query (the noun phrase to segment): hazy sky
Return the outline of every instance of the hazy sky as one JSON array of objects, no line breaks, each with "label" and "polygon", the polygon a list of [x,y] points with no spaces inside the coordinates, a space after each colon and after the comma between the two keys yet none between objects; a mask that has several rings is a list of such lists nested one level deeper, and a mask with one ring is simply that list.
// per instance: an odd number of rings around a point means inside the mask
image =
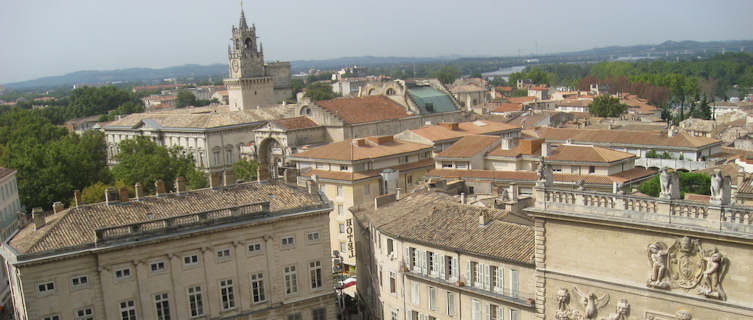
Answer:
[{"label": "hazy sky", "polygon": [[[493,0],[384,0],[378,1],[306,0],[248,1],[243,4],[249,23],[255,23],[268,60],[318,59],[367,55],[381,56],[512,55],[533,53],[538,45],[538,54],[578,50],[604,46],[658,43],[668,40],[734,40],[753,39],[753,0],[633,0],[629,1]],[[103,70],[134,67],[164,67],[191,63],[198,64],[226,63],[231,26],[239,21],[239,1],[233,0],[0,0],[0,84],[83,70]]]}]

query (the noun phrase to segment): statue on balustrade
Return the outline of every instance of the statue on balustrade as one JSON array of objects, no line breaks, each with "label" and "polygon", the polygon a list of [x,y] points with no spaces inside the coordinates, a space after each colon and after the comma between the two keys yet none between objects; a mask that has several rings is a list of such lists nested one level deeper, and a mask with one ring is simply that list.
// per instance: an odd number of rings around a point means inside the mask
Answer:
[{"label": "statue on balustrade", "polygon": [[718,205],[725,205],[729,204],[731,196],[730,191],[730,181],[729,177],[724,177],[720,169],[715,169],[711,177],[711,187],[710,185],[711,196],[710,203]]},{"label": "statue on balustrade", "polygon": [[660,194],[660,198],[665,199],[680,199],[679,181],[679,177],[676,172],[670,173],[667,167],[664,167],[661,171],[659,178],[660,178],[660,188],[661,186]]}]

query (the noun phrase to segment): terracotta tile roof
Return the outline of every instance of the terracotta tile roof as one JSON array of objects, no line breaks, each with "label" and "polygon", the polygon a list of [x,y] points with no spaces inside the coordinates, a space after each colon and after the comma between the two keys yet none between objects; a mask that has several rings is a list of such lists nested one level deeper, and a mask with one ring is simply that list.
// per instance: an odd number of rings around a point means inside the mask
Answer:
[{"label": "terracotta tile roof", "polygon": [[[376,177],[380,176],[381,171],[386,168],[378,169],[360,172],[352,172],[354,173],[347,172],[335,171],[319,170],[313,169],[302,174],[302,176],[310,177],[310,176],[315,175],[319,178],[335,180],[354,181]],[[401,171],[401,172],[424,168],[427,169],[434,167],[434,159],[427,159],[416,162],[395,166],[391,166],[390,168],[396,171]]]},{"label": "terracotta tile roof", "polygon": [[46,225],[39,230],[35,230],[33,223],[28,225],[9,241],[10,246],[23,255],[27,254],[34,255],[90,247],[94,246],[96,238],[95,230],[110,227],[120,226],[147,221],[228,208],[265,201],[269,201],[271,212],[286,210],[299,210],[324,204],[318,195],[306,193],[303,189],[283,184],[265,183],[244,183],[230,188],[217,190],[205,189],[191,191],[184,195],[178,196],[171,194],[164,197],[147,197],[143,200],[111,205],[99,203],[71,208],[47,217]]},{"label": "terracotta tile roof", "polygon": [[506,99],[511,103],[516,103],[523,104],[529,102],[534,102],[536,99],[536,97],[530,96],[527,96],[523,97],[511,97]]},{"label": "terracotta tile roof", "polygon": [[479,153],[487,150],[492,144],[499,143],[500,137],[495,136],[477,135],[469,135],[462,138],[440,153],[436,155],[436,158],[469,158]]},{"label": "terracotta tile roof", "polygon": [[592,100],[578,99],[566,99],[564,100],[558,101],[555,103],[557,106],[570,107],[586,107],[592,103]]},{"label": "terracotta tile roof", "polygon": [[[450,248],[471,254],[487,256],[506,261],[532,266],[534,250],[534,232],[532,226],[508,222],[508,216],[504,211],[459,204],[457,200],[446,194],[434,192],[416,192],[402,199],[379,208],[360,211],[353,213],[360,224],[373,223],[381,232],[410,241],[446,248]],[[486,210],[491,222],[484,226],[479,226],[479,214]]]},{"label": "terracotta tile roof", "polygon": [[354,147],[354,140],[356,145],[359,139],[351,139],[346,140],[329,144],[291,155],[290,159],[299,161],[309,159],[336,160],[347,161],[369,159],[396,155],[424,150],[430,151],[432,147],[428,145],[393,139],[392,141],[382,143],[378,144],[365,138],[360,138],[364,144]]},{"label": "terracotta tile roof", "polygon": [[510,92],[514,89],[512,87],[508,86],[498,86],[494,88],[498,91],[505,92]]},{"label": "terracotta tile roof", "polygon": [[529,88],[529,90],[544,91],[548,90],[548,87],[544,86],[533,86]]},{"label": "terracotta tile roof", "polygon": [[706,195],[690,193],[685,193],[685,200],[694,201],[692,202],[708,203],[710,200],[710,195]]},{"label": "terracotta tile roof", "polygon": [[638,145],[691,148],[697,148],[721,142],[712,138],[691,136],[682,132],[671,137],[658,131],[650,131],[594,129],[558,128],[541,127],[527,132],[539,137],[544,138],[548,141],[565,141],[569,139],[577,143],[605,143],[621,145]]},{"label": "terracotta tile roof", "polygon": [[516,157],[520,155],[526,155],[537,156],[541,154],[541,143],[542,141],[534,139],[520,139],[517,144],[512,148],[508,150],[503,149],[499,147],[495,148],[491,151],[486,154],[488,156],[495,157]]},{"label": "terracotta tile roof", "polygon": [[475,134],[479,135],[486,134],[490,134],[520,128],[516,126],[500,122],[481,120],[470,122],[461,122],[457,124],[457,129],[451,129],[447,127],[450,125],[442,124],[426,126],[422,128],[410,130],[411,132],[434,142],[460,138],[469,135]]},{"label": "terracotta tile roof", "polygon": [[621,183],[640,179],[652,176],[657,174],[659,172],[654,170],[646,169],[636,167],[631,169],[618,173],[611,175],[613,181]]},{"label": "terracotta tile roof", "polygon": [[553,150],[550,156],[544,158],[545,160],[552,161],[584,162],[605,163],[609,163],[636,157],[634,154],[610,149],[592,146],[561,145]]},{"label": "terracotta tile roof", "polygon": [[491,112],[501,113],[510,112],[521,111],[522,109],[522,104],[518,103],[502,103],[496,108]]},{"label": "terracotta tile roof", "polygon": [[2,179],[16,172],[16,170],[0,167],[0,179]]},{"label": "terracotta tile roof", "polygon": [[316,104],[327,110],[341,119],[346,123],[352,124],[402,118],[409,116],[404,107],[383,96],[367,96],[369,97],[347,98],[341,98],[316,102]]},{"label": "terracotta tile roof", "polygon": [[277,120],[273,120],[273,122],[280,126],[289,130],[302,129],[315,127],[319,126],[318,124],[306,116],[299,116],[299,117],[279,119]]}]

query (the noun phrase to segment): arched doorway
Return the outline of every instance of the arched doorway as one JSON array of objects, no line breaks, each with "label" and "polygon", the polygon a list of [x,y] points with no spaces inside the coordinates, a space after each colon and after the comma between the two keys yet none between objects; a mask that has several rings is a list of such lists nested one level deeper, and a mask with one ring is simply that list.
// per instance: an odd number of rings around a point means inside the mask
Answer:
[{"label": "arched doorway", "polygon": [[279,174],[278,170],[282,168],[283,164],[284,152],[283,145],[273,138],[269,137],[261,141],[257,153],[257,160],[259,163],[259,167],[264,171],[270,173],[275,173]]}]

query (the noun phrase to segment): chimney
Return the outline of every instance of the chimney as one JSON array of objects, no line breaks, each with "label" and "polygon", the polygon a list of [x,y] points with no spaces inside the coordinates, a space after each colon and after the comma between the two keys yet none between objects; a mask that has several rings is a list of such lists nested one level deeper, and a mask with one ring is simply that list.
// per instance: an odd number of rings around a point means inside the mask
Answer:
[{"label": "chimney", "polygon": [[438,124],[448,129],[456,131],[459,130],[459,124],[456,122],[445,122]]},{"label": "chimney", "polygon": [[78,207],[81,202],[81,194],[80,190],[74,190],[74,201],[75,207]]},{"label": "chimney", "polygon": [[484,226],[489,222],[488,219],[488,213],[486,210],[482,210],[479,214],[479,224],[480,226]]},{"label": "chimney", "polygon": [[[209,176],[208,174],[210,188],[214,190],[218,189],[222,187],[221,182],[221,178],[220,174],[215,172],[216,173],[209,173]],[[258,174],[258,169],[257,171],[257,176]]]},{"label": "chimney", "polygon": [[110,187],[109,187],[104,190],[105,195],[105,200],[107,205],[110,205],[118,202],[118,196],[117,192],[114,188]]},{"label": "chimney", "polygon": [[33,222],[35,226],[35,230],[38,230],[42,228],[45,224],[45,216],[42,207],[32,208],[32,216]]},{"label": "chimney", "polygon": [[127,188],[125,187],[121,187],[118,191],[118,195],[120,203],[121,202],[128,202],[129,198],[129,192]]},{"label": "chimney", "polygon": [[396,200],[400,200],[401,198],[401,189],[402,188],[398,187],[396,189]]},{"label": "chimney", "polygon": [[143,189],[141,184],[140,183],[136,183],[134,186],[135,194],[135,199],[138,201],[142,200],[143,196]]},{"label": "chimney", "polygon": [[166,192],[164,181],[160,179],[154,182],[156,196],[165,196]]},{"label": "chimney", "polygon": [[366,146],[366,140],[362,138],[357,138],[359,139],[353,139],[352,141],[352,145],[357,147]]},{"label": "chimney", "polygon": [[224,186],[227,187],[231,186],[235,184],[236,184],[236,179],[234,174],[233,171],[229,170],[227,170],[223,172],[223,174]]},{"label": "chimney", "polygon": [[186,181],[184,177],[177,177],[175,183],[175,191],[177,195],[181,195],[186,193]]},{"label": "chimney", "polygon": [[541,145],[541,155],[542,157],[546,157],[550,156],[550,147],[548,142],[543,142]]},{"label": "chimney", "polygon": [[56,214],[60,212],[64,209],[64,206],[62,202],[58,201],[59,202],[54,202],[52,206],[54,214]]},{"label": "chimney", "polygon": [[461,193],[461,204],[466,204],[465,193]]}]

